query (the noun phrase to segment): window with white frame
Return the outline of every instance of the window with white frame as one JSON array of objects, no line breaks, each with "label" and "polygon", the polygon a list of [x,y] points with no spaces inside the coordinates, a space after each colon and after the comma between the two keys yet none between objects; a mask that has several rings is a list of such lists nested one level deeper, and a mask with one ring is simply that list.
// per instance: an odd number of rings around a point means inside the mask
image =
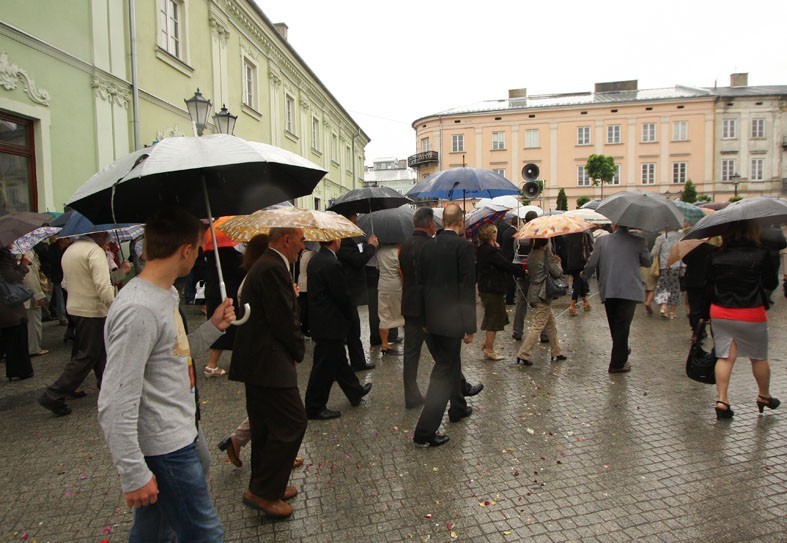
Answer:
[{"label": "window with white frame", "polygon": [[316,117],[312,117],[312,149],[320,152],[320,120]]},{"label": "window with white frame", "polygon": [[683,161],[678,162],[673,162],[672,182],[675,184],[684,184],[687,179],[687,162]]},{"label": "window with white frame", "polygon": [[492,170],[499,175],[505,177],[505,169],[503,168],[500,168]]},{"label": "window with white frame", "polygon": [[763,158],[756,158],[751,160],[750,181],[764,181],[764,162],[765,162]]},{"label": "window with white frame", "polygon": [[722,139],[737,139],[737,119],[723,119],[722,124]]},{"label": "window with white frame", "polygon": [[505,132],[492,132],[492,150],[505,150]]},{"label": "window with white frame", "polygon": [[285,123],[286,131],[292,134],[296,134],[295,127],[296,124],[295,119],[295,98],[289,95],[286,95],[285,102]]},{"label": "window with white frame", "polygon": [[621,169],[620,164],[616,164],[615,167],[616,169],[613,178],[610,183],[607,184],[611,185],[620,185],[621,181],[621,176],[620,171]]},{"label": "window with white frame", "polygon": [[345,155],[346,157],[345,166],[347,170],[351,170],[352,166],[352,153],[351,148],[350,146],[346,146],[346,150]]},{"label": "window with white frame", "polygon": [[644,185],[650,185],[655,184],[655,171],[656,163],[641,163],[641,183]]},{"label": "window with white frame", "polygon": [[430,150],[429,147],[429,139],[430,138],[426,137],[421,139],[421,152],[427,152]]},{"label": "window with white frame", "polygon": [[688,121],[674,121],[673,124],[673,141],[688,141]]},{"label": "window with white frame", "polygon": [[248,59],[244,57],[243,60],[243,103],[247,106],[256,109],[257,99],[257,66]]},{"label": "window with white frame", "polygon": [[736,172],[736,161],[732,159],[725,159],[721,161],[721,182],[728,182],[732,181],[732,177]]},{"label": "window with white frame", "polygon": [[643,143],[652,142],[656,142],[656,123],[643,123],[642,128],[642,136],[641,140]]},{"label": "window with white frame", "polygon": [[621,143],[621,125],[608,125],[607,128],[607,144],[617,144]]},{"label": "window with white frame", "polygon": [[319,211],[321,208],[321,199],[317,197],[314,197],[314,209]]},{"label": "window with white frame", "polygon": [[334,132],[331,136],[331,160],[337,164],[339,159],[338,154],[338,136]]},{"label": "window with white frame", "polygon": [[581,187],[582,186],[591,186],[591,180],[588,174],[584,165],[577,165],[577,185]]},{"label": "window with white frame", "polygon": [[525,129],[525,148],[536,148],[540,147],[539,134],[539,129]]},{"label": "window with white frame", "polygon": [[453,134],[452,137],[452,152],[464,152],[464,134]]},{"label": "window with white frame", "polygon": [[591,145],[591,126],[579,126],[577,129],[577,145]]},{"label": "window with white frame", "polygon": [[765,119],[760,118],[758,119],[752,119],[751,126],[751,139],[761,139],[765,137]]},{"label": "window with white frame", "polygon": [[182,21],[184,18],[183,2],[179,0],[159,0],[159,38],[158,45],[168,53],[179,59],[183,60],[183,47],[182,40],[183,32]]}]

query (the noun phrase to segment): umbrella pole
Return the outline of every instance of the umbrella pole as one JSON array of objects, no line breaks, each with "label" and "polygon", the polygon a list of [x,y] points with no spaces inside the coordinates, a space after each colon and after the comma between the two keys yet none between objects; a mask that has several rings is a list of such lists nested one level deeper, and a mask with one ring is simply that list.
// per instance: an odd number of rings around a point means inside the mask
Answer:
[{"label": "umbrella pole", "polygon": [[373,217],[371,207],[371,198],[366,201],[368,202],[369,210],[370,221],[371,235],[374,236],[374,232]]}]

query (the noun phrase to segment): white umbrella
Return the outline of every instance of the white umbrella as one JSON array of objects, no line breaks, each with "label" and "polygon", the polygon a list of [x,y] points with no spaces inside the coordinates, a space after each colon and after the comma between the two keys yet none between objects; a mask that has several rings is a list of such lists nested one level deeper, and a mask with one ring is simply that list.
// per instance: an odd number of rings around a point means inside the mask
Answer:
[{"label": "white umbrella", "polygon": [[611,224],[610,219],[591,209],[587,208],[581,208],[573,210],[567,211],[563,215],[578,217],[591,224]]},{"label": "white umbrella", "polygon": [[526,205],[511,210],[511,213],[515,215],[521,219],[524,219],[527,213],[531,211],[536,212],[539,217],[545,213],[541,207],[533,205]]}]

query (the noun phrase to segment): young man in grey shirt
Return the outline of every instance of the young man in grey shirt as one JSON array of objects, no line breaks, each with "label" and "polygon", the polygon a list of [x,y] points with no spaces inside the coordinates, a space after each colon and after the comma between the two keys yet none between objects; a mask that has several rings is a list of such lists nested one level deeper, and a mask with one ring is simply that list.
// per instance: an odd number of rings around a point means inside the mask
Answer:
[{"label": "young man in grey shirt", "polygon": [[230,298],[217,308],[210,320],[187,337],[179,311],[179,295],[173,285],[176,279],[188,274],[198,254],[200,222],[182,209],[170,208],[159,212],[147,222],[145,229],[145,251],[147,263],[143,271],[120,291],[108,314],[105,330],[107,364],[98,403],[98,417],[121,481],[121,485],[127,505],[136,507],[129,542],[168,541],[174,535],[182,542],[220,542],[224,540],[223,528],[212,505],[206,480],[194,446],[197,438],[194,368],[191,354],[205,351],[236,318]]}]

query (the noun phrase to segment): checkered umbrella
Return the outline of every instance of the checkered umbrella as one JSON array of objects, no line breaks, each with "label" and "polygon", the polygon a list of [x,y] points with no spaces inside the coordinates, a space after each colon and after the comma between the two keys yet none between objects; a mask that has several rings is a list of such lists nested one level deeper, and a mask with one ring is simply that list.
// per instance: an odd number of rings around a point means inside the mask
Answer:
[{"label": "checkered umbrella", "polygon": [[474,210],[467,214],[465,219],[466,237],[469,239],[478,237],[479,232],[482,227],[487,224],[496,224],[500,219],[504,217],[509,210],[502,206],[497,208],[491,207],[486,207]]},{"label": "checkered umbrella", "polygon": [[693,226],[701,219],[705,216],[703,209],[695,205],[678,200],[673,201],[673,202],[683,214],[686,222]]}]

